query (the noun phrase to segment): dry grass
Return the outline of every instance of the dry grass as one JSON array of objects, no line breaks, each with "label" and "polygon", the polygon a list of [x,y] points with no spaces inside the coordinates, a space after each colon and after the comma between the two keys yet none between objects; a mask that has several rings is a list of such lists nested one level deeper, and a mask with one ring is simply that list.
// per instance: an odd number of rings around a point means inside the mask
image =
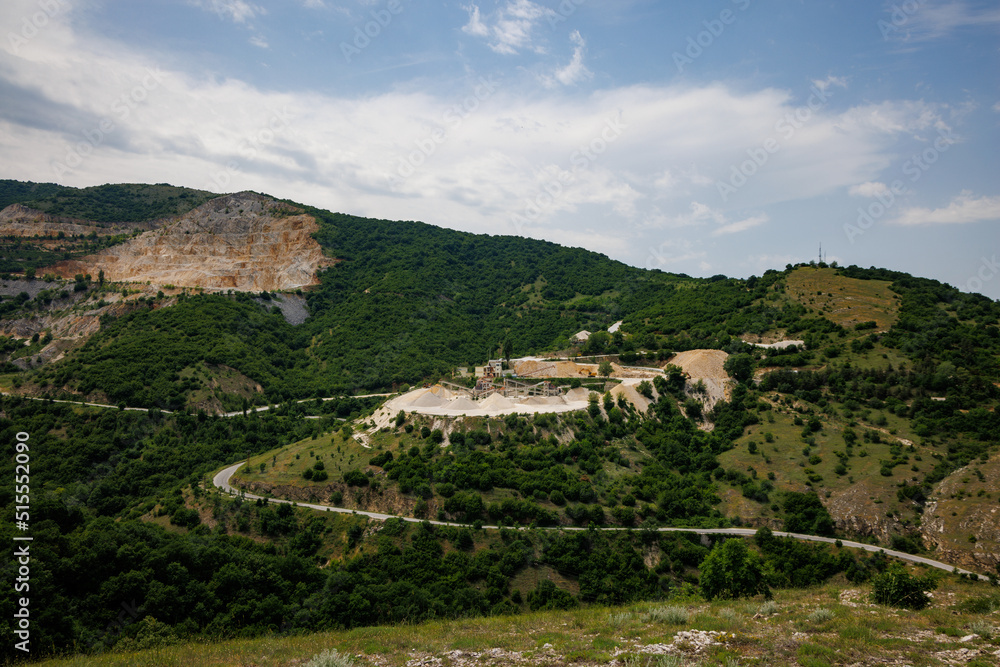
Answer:
[{"label": "dry grass", "polygon": [[[301,667],[322,651],[332,649],[352,658],[356,665],[411,666],[429,658],[442,658],[438,665],[535,664],[558,665],[598,665],[617,659],[619,665],[699,664],[704,665],[763,665],[898,664],[923,665],[954,664],[958,651],[965,650],[961,664],[1000,665],[1000,639],[979,636],[963,643],[961,639],[978,629],[986,633],[1000,623],[1000,613],[967,613],[956,607],[957,602],[993,593],[986,585],[961,582],[948,576],[935,593],[935,603],[921,612],[906,612],[867,604],[865,587],[848,595],[836,584],[805,590],[777,591],[775,605],[761,614],[763,602],[694,602],[666,607],[661,603],[640,603],[621,608],[592,607],[566,612],[542,612],[523,615],[428,623],[417,626],[377,627],[296,637],[281,637],[176,646],[140,653],[67,658],[40,663],[50,667],[293,667]],[[679,631],[726,632],[725,636],[695,651],[697,642],[673,642]]]},{"label": "dry grass", "polygon": [[788,294],[806,307],[818,311],[826,318],[846,328],[853,328],[855,324],[868,321],[876,321],[878,330],[888,330],[898,319],[899,299],[889,288],[890,281],[860,280],[838,276],[835,269],[825,269],[802,267],[791,273],[787,278]]}]

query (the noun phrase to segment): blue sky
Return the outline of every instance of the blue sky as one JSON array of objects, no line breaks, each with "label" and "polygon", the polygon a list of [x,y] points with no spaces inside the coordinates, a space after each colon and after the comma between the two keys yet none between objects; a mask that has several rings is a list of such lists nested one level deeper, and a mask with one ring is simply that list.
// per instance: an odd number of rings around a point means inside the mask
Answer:
[{"label": "blue sky", "polygon": [[747,276],[815,257],[821,242],[829,261],[906,270],[1000,299],[1000,6],[979,0],[832,3],[742,0],[691,3],[642,0],[285,0],[4,0],[0,22],[0,177],[84,186],[120,182],[164,182],[222,192],[250,189],[352,214],[429,223],[478,233],[523,235],[594,250],[636,266],[697,275]]}]

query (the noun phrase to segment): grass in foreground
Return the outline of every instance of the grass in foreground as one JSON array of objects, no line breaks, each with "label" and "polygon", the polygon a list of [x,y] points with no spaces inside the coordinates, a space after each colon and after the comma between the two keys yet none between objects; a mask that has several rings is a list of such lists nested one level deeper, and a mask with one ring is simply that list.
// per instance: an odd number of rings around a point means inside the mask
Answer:
[{"label": "grass in foreground", "polygon": [[947,578],[934,593],[934,604],[918,613],[871,605],[867,600],[868,587],[843,588],[836,584],[805,590],[778,591],[774,601],[753,600],[704,602],[696,599],[636,604],[618,608],[592,607],[566,612],[539,612],[523,615],[427,623],[415,626],[377,627],[293,637],[277,637],[170,646],[135,653],[65,658],[41,663],[49,667],[280,667],[303,666],[323,651],[335,649],[357,666],[521,664],[560,665],[764,665],[907,664],[917,667],[950,664],[979,666],[1000,665],[1000,590],[986,586]]}]

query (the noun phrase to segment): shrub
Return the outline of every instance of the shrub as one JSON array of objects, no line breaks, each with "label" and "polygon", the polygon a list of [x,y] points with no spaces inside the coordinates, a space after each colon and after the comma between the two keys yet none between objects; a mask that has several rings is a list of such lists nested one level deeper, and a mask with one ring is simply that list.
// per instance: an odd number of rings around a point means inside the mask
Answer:
[{"label": "shrub", "polygon": [[774,600],[769,600],[762,604],[758,609],[758,614],[765,616],[773,615],[778,613],[778,605]]},{"label": "shrub", "polygon": [[993,626],[983,619],[977,619],[969,624],[970,631],[975,634],[988,641],[992,639],[995,634],[997,634],[997,628]]},{"label": "shrub", "polygon": [[303,667],[354,667],[355,663],[350,657],[339,653],[336,649],[328,649],[312,657]]},{"label": "shrub", "polygon": [[380,467],[384,467],[387,463],[393,461],[394,457],[392,453],[388,451],[384,451],[384,452],[373,457],[369,461],[369,465]]},{"label": "shrub", "polygon": [[353,470],[352,471],[348,471],[343,474],[343,481],[350,486],[368,486],[368,479],[361,471]]},{"label": "shrub", "polygon": [[877,604],[920,610],[924,608],[932,601],[926,592],[936,588],[936,582],[930,577],[915,577],[909,574],[902,565],[897,563],[891,565],[883,572],[874,576],[872,580],[873,589],[871,595],[871,600]]},{"label": "shrub", "polygon": [[815,610],[806,617],[811,623],[822,623],[831,620],[834,616],[833,612],[828,609],[822,608]]},{"label": "shrub", "polygon": [[770,591],[766,583],[761,559],[757,553],[749,550],[743,539],[728,539],[720,545],[716,545],[701,564],[701,590],[706,599],[734,599],[742,597],[751,597],[761,592],[770,599]]},{"label": "shrub", "polygon": [[676,625],[686,624],[688,621],[688,612],[684,607],[676,606],[662,606],[651,609],[646,615],[645,621],[650,622],[657,622]]},{"label": "shrub", "polygon": [[631,614],[626,612],[622,612],[620,613],[613,613],[608,615],[608,624],[613,628],[619,628],[633,618]]}]

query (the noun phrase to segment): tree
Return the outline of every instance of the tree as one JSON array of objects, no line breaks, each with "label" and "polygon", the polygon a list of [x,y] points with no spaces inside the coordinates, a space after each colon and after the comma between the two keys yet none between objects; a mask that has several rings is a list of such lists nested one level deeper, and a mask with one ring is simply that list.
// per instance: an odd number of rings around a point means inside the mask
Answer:
[{"label": "tree", "polygon": [[748,354],[740,353],[729,356],[724,363],[724,370],[732,377],[739,382],[744,383],[750,380],[753,374],[754,366],[754,359]]},{"label": "tree", "polygon": [[98,278],[99,286],[103,288],[105,281],[105,274],[103,270],[104,269],[100,269],[98,274]]},{"label": "tree", "polygon": [[915,577],[909,574],[901,564],[893,563],[883,572],[872,578],[872,601],[878,604],[919,610],[925,608],[932,601],[926,592],[936,588],[936,581],[929,576],[925,577]]},{"label": "tree", "polygon": [[762,562],[758,554],[750,550],[742,539],[726,539],[722,544],[716,544],[700,566],[700,582],[702,594],[708,599],[737,599],[743,597],[752,597],[760,592],[768,599],[772,596],[766,583]]},{"label": "tree", "polygon": [[613,371],[612,364],[608,360],[604,360],[599,364],[598,373],[601,376],[606,377],[610,377]]}]

